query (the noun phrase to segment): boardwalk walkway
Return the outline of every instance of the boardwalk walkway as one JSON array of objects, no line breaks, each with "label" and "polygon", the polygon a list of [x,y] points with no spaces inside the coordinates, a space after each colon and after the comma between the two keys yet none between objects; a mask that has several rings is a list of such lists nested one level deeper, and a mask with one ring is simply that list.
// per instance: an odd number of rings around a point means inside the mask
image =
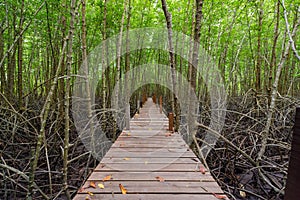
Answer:
[{"label": "boardwalk walkway", "polygon": [[[168,132],[168,121],[167,117],[159,112],[159,108],[153,102],[150,98],[130,122],[130,130],[124,130],[91,175],[83,187],[74,198],[75,200],[88,199],[93,199],[144,200],[192,200],[197,199],[206,200],[227,199],[214,179],[207,170],[204,173],[204,168],[199,160],[186,144],[179,134]],[[124,187],[123,192],[127,194],[122,194],[121,187]]]}]

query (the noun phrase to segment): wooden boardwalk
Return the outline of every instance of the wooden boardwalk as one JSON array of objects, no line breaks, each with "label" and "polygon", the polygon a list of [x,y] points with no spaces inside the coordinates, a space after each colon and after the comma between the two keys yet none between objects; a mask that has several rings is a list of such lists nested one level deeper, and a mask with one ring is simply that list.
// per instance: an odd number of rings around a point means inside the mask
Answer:
[{"label": "wooden boardwalk", "polygon": [[[159,108],[154,103],[150,97],[145,104],[140,110],[140,114],[136,114],[130,122],[130,130],[124,130],[88,179],[84,186],[78,192],[74,200],[91,199],[145,200],[164,200],[168,199],[177,200],[192,200],[197,199],[206,200],[227,199],[223,192],[212,176],[203,166],[199,160],[183,140],[179,134],[168,132],[168,118],[159,112]],[[123,188],[123,192],[127,194],[122,194],[121,188]]]}]

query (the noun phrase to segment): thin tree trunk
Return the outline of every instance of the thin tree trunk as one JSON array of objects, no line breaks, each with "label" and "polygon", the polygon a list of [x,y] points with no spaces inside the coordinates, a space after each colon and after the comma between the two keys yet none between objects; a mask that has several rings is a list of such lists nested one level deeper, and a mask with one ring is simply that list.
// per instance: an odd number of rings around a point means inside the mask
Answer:
[{"label": "thin tree trunk", "polygon": [[72,0],[70,10],[71,18],[70,22],[69,35],[67,39],[68,45],[66,73],[67,73],[66,80],[65,96],[64,100],[65,108],[64,112],[65,119],[64,140],[63,162],[63,183],[65,192],[67,199],[71,199],[71,197],[68,188],[68,159],[69,143],[70,121],[70,115],[69,117],[70,109],[70,91],[71,85],[70,81],[71,77],[72,59],[73,47],[73,38],[74,32],[75,26],[74,28],[75,16],[75,6],[76,0]]},{"label": "thin tree trunk", "polygon": [[[120,84],[119,82],[121,74],[121,57],[122,39],[123,35],[124,21],[127,10],[127,8],[128,0],[125,0],[124,3],[124,8],[121,20],[121,24],[119,36],[117,43],[117,53],[116,51],[117,57],[117,69],[115,79],[115,84],[119,84],[115,86],[116,90],[115,95],[115,101],[117,101],[117,106],[119,106],[120,92]],[[115,140],[117,136],[116,137],[117,127],[114,127],[113,140]],[[119,112],[117,116],[121,116],[119,114]]]},{"label": "thin tree trunk", "polygon": [[273,78],[273,70],[276,65],[276,50],[277,42],[279,34],[278,29],[279,31],[279,27],[280,9],[280,0],[278,0],[276,6],[276,22],[274,26],[274,36],[273,41],[272,52],[270,64],[269,71],[269,77],[267,89],[268,94],[269,98],[269,102],[270,104],[271,93],[271,89]]},{"label": "thin tree trunk", "polygon": [[168,11],[167,5],[165,0],[161,0],[162,4],[162,9],[163,9],[166,21],[168,33],[169,53],[170,63],[171,73],[172,79],[171,77],[172,85],[172,93],[173,91],[172,100],[172,109],[174,113],[175,111],[175,130],[173,131],[178,131],[179,127],[179,120],[180,116],[179,115],[179,111],[176,93],[176,71],[174,51],[173,42],[172,20],[171,12],[170,14]]},{"label": "thin tree trunk", "polygon": [[132,1],[128,0],[128,11],[127,15],[126,36],[126,48],[125,67],[125,105],[125,119],[126,129],[129,130],[130,128],[130,100],[128,82],[128,75],[130,68],[130,55],[129,42],[130,44],[129,37],[130,22],[131,12],[131,2]]},{"label": "thin tree trunk", "polygon": [[[104,0],[104,4],[103,19],[103,25],[102,38],[104,42],[103,41],[102,54],[102,66],[103,70],[104,68],[107,70],[103,71],[102,72],[102,109],[105,110],[107,106],[107,101],[106,103],[108,90],[107,86],[106,81],[110,79],[107,77],[107,73],[109,77],[108,71],[109,66],[107,66],[107,56],[108,58],[106,51],[107,53],[106,40],[106,32],[107,14],[107,0]],[[103,112],[104,130],[105,131],[106,131],[107,123],[107,117],[106,112]]]},{"label": "thin tree trunk", "polygon": [[256,94],[260,92],[261,86],[261,51],[261,43],[262,29],[263,11],[263,0],[260,0],[259,4],[259,8],[258,25],[258,31],[257,48],[257,60],[255,72],[256,76],[256,80],[255,84]]},{"label": "thin tree trunk", "polygon": [[[18,43],[18,104],[19,108],[22,108],[23,104],[22,100],[23,92],[23,65],[23,36],[20,36]],[[19,31],[21,34],[23,27],[23,21],[24,17],[23,16],[24,4],[24,0],[22,0],[21,12],[20,16]]]},{"label": "thin tree trunk", "polygon": [[[1,85],[0,90],[1,94],[2,92],[3,94],[6,87],[6,79],[4,67],[0,67],[1,80],[0,83]],[[1,59],[4,55],[4,37],[3,39],[4,28],[3,30],[1,26],[0,29],[0,57]]]}]

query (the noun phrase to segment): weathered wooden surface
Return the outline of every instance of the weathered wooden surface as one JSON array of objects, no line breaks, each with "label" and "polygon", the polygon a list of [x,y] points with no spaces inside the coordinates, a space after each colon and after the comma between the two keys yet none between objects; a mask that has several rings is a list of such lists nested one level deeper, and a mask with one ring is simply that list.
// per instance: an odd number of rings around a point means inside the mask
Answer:
[{"label": "weathered wooden surface", "polygon": [[[179,134],[168,131],[169,128],[168,119],[165,115],[160,113],[159,106],[155,105],[150,97],[148,100],[130,122],[131,130],[124,130],[88,179],[83,187],[78,192],[74,199],[116,199],[121,200],[126,199],[165,200],[169,199],[176,200],[184,200],[201,199],[206,200],[227,199],[214,179],[183,140]],[[127,194],[122,194],[120,188],[120,184],[127,190]],[[109,176],[109,180],[103,180],[108,178]],[[100,188],[98,184],[103,188]]]}]

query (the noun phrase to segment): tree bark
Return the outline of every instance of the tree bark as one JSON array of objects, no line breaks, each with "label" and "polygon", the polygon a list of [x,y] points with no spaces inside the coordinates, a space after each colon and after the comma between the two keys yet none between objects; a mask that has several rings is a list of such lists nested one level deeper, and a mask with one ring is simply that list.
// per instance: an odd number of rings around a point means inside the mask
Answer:
[{"label": "tree bark", "polygon": [[[65,192],[67,199],[71,199],[71,197],[68,188],[68,153],[70,144],[69,143],[70,121],[70,115],[69,117],[70,109],[70,96],[71,80],[70,82],[71,76],[72,61],[73,45],[73,41],[75,17],[75,6],[76,0],[72,0],[70,10],[71,18],[70,22],[69,35],[67,40],[68,44],[66,74],[66,82],[64,102],[65,107],[64,114],[65,120],[64,137],[64,141],[63,162],[63,183]],[[84,3],[83,9],[85,9],[85,5]]]},{"label": "tree bark", "polygon": [[125,109],[125,121],[126,129],[129,130],[130,130],[130,100],[128,82],[128,75],[130,68],[130,50],[129,48],[130,44],[129,37],[130,21],[131,13],[131,2],[132,1],[128,0],[128,11],[127,15],[126,36],[126,45],[125,70]]},{"label": "tree bark", "polygon": [[[23,94],[23,36],[20,36],[19,40],[18,41],[18,104],[19,108],[22,108],[23,106],[22,98]],[[22,0],[21,12],[20,17],[19,29],[19,33],[21,33],[23,28],[23,22],[24,18],[23,16],[24,4],[24,0]]]},{"label": "tree bark", "polygon": [[166,21],[168,33],[169,53],[170,62],[172,87],[172,93],[173,91],[172,100],[172,109],[174,113],[175,111],[175,125],[174,130],[175,132],[178,131],[179,127],[179,117],[180,119],[179,113],[178,102],[176,94],[177,87],[176,74],[175,58],[174,53],[173,40],[172,21],[172,17],[171,13],[169,13],[166,2],[165,0],[161,0],[164,13]]},{"label": "tree bark", "polygon": [[[123,31],[124,25],[125,15],[127,11],[127,8],[128,0],[125,0],[124,3],[124,8],[121,20],[121,24],[119,36],[117,43],[117,53],[116,51],[117,57],[117,69],[115,79],[115,84],[119,84],[115,86],[116,90],[115,95],[115,100],[117,104],[117,106],[119,106],[120,94],[121,93],[120,89],[121,83],[119,83],[119,82],[121,75],[121,55],[122,43]],[[116,137],[117,127],[114,127],[113,140],[116,140]],[[118,112],[117,116],[120,116]]]},{"label": "tree bark", "polygon": [[274,36],[273,41],[272,52],[270,64],[269,71],[269,76],[267,90],[269,98],[269,105],[270,103],[271,93],[271,89],[273,78],[273,70],[276,65],[276,50],[277,42],[279,34],[278,29],[279,31],[279,27],[280,9],[280,0],[278,0],[276,6],[276,21],[274,27]]},{"label": "tree bark", "polygon": [[263,11],[263,0],[260,0],[259,4],[259,8],[258,25],[258,31],[257,48],[257,59],[255,72],[256,76],[256,80],[255,84],[256,94],[260,92],[261,88],[261,56],[261,43],[262,29]]}]

